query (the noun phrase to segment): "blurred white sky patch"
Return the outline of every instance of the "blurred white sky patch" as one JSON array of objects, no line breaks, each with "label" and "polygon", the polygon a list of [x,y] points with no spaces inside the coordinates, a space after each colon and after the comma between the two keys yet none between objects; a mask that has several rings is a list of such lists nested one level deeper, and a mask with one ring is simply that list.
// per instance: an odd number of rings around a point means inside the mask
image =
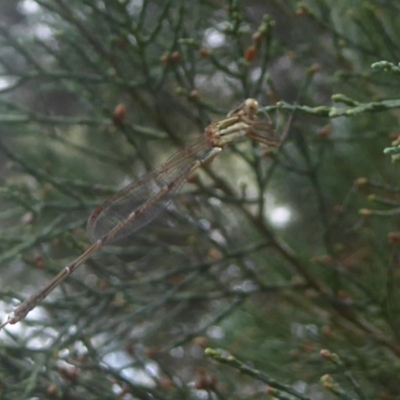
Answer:
[{"label": "blurred white sky patch", "polygon": [[271,222],[271,223],[277,227],[283,227],[287,225],[291,219],[292,215],[292,214],[291,210],[287,207],[283,206],[278,206],[280,207],[270,208],[268,211],[268,218]]},{"label": "blurred white sky patch", "polygon": [[48,26],[44,24],[39,23],[35,25],[35,33],[36,37],[40,40],[47,40],[53,37],[54,35],[54,30],[52,29]]},{"label": "blurred white sky patch", "polygon": [[217,48],[222,46],[225,42],[225,35],[218,30],[214,28],[210,28],[205,31],[205,33],[203,41],[203,45],[208,48]]},{"label": "blurred white sky patch", "polygon": [[28,17],[33,17],[30,19],[31,23],[29,28],[26,27],[30,25],[25,24],[21,27],[17,26],[14,27],[14,35],[18,36],[19,35],[24,36],[34,34],[37,38],[39,40],[47,41],[53,37],[55,33],[54,29],[51,28],[48,20],[45,20],[48,16],[44,10],[36,1],[32,0],[25,0],[20,2],[18,6],[18,10],[23,14]]},{"label": "blurred white sky patch", "polygon": [[219,339],[223,338],[225,334],[222,328],[218,326],[210,326],[207,330],[207,335],[212,338],[215,339]]},{"label": "blurred white sky patch", "polygon": [[[144,364],[144,369],[132,367],[132,358],[125,353],[121,351],[117,351],[108,354],[104,356],[103,361],[105,365],[110,368],[116,370],[121,371],[121,375],[127,380],[135,384],[139,384],[148,387],[155,387],[155,383],[153,377],[157,377],[159,374],[159,369],[156,363],[151,361]],[[126,365],[126,367],[122,366]]]},{"label": "blurred white sky patch", "polygon": [[[131,0],[126,6],[129,13],[132,15],[140,12],[143,6],[143,0]],[[124,2],[120,0],[119,0],[120,3]]]},{"label": "blurred white sky patch", "polygon": [[25,0],[21,2],[20,2],[18,6],[19,11],[26,15],[31,14],[37,13],[38,12],[40,8],[37,2],[33,0]]},{"label": "blurred white sky patch", "polygon": [[8,87],[12,85],[12,83],[16,80],[14,79],[7,78],[1,77],[0,77],[0,91],[7,89]]},{"label": "blurred white sky patch", "polygon": [[[0,333],[0,336],[6,337],[8,335],[4,333],[4,330],[8,330],[11,334],[20,337],[24,338],[29,338],[33,337],[33,339],[29,341],[29,347],[33,349],[36,348],[43,347],[45,343],[46,343],[44,339],[36,339],[34,334],[31,333],[35,331],[35,327],[30,327],[26,325],[22,322],[17,322],[19,323],[7,325]],[[8,317],[13,315],[13,307],[0,300],[0,322],[4,322]],[[31,320],[33,321],[45,318],[46,314],[42,308],[39,306],[32,310],[29,314],[30,315],[24,319],[28,321]],[[55,332],[50,327],[47,333],[51,332]]]},{"label": "blurred white sky patch", "polygon": [[252,82],[256,82],[260,77],[260,75],[262,71],[261,67],[255,67],[257,68],[253,68],[250,72],[250,78]]}]

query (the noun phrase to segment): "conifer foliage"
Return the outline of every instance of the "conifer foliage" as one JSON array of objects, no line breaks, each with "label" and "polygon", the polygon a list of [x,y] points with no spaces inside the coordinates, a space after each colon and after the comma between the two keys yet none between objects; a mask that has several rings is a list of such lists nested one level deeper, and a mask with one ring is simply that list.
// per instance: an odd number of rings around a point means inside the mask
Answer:
[{"label": "conifer foliage", "polygon": [[320,0],[36,0],[2,1],[0,7],[0,321],[91,245],[84,229],[91,211],[130,182],[137,181],[204,132],[211,122],[220,120],[249,97],[259,101],[259,135],[269,126],[268,139],[284,142],[276,148],[247,139],[226,148],[212,163],[196,171],[173,197],[167,209],[146,226],[95,254],[22,320],[0,331],[0,400],[51,399],[143,399],[323,399],[400,399],[400,242],[399,117],[400,5],[391,0],[331,2]]}]

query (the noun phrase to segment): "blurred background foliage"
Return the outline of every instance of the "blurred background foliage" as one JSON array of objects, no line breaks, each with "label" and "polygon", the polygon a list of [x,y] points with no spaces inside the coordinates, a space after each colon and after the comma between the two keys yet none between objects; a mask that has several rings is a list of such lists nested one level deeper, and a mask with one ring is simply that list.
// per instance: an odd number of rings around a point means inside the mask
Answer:
[{"label": "blurred background foliage", "polygon": [[399,399],[400,345],[399,193],[397,165],[382,151],[399,136],[399,3],[389,0],[332,2],[324,0],[190,0],[41,0],[1,1],[0,8],[0,303],[2,320],[19,304],[89,246],[84,227],[91,210],[129,182],[143,175],[248,97],[255,97],[262,106],[259,115],[274,122],[278,139],[289,126],[289,138],[278,151],[248,141],[230,147],[207,168],[195,174],[167,211],[147,227],[95,256],[19,324],[7,326],[0,334],[0,399],[262,399],[269,395],[284,399]]}]

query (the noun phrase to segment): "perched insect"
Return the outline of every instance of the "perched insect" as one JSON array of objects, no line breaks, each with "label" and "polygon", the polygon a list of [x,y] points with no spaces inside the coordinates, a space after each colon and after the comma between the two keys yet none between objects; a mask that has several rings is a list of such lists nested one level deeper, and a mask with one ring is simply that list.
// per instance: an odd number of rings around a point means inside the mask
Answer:
[{"label": "perched insect", "polygon": [[162,212],[172,200],[173,195],[196,169],[211,162],[225,147],[243,138],[250,138],[268,146],[277,147],[282,143],[283,139],[279,140],[275,139],[271,123],[259,120],[257,116],[258,104],[256,100],[249,98],[242,105],[230,112],[226,118],[218,122],[210,124],[205,130],[204,134],[189,145],[180,150],[154,171],[149,173],[139,180],[130,184],[94,210],[88,220],[87,231],[89,237],[93,243],[89,248],[38,291],[18,306],[4,323],[0,325],[0,329],[9,324],[14,324],[21,320],[44,299],[63,281],[102,247],[126,236],[146,225]]}]

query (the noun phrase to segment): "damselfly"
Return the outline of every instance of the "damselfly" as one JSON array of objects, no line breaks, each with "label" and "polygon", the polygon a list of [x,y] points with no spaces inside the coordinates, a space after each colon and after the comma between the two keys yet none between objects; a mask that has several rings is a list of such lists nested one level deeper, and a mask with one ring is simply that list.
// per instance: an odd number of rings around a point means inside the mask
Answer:
[{"label": "damselfly", "polygon": [[9,324],[14,324],[21,320],[44,299],[62,282],[95,253],[104,246],[124,237],[136,231],[147,224],[163,211],[172,200],[174,194],[194,171],[203,166],[210,163],[224,148],[244,137],[252,139],[268,146],[278,147],[282,141],[273,137],[274,132],[271,123],[267,121],[260,121],[257,116],[258,104],[256,100],[249,98],[242,105],[230,112],[226,118],[218,122],[210,124],[205,130],[204,135],[179,151],[154,171],[149,173],[139,180],[130,184],[94,210],[88,219],[87,232],[89,237],[93,243],[89,248],[38,291],[31,296],[17,307],[4,323],[0,325],[0,329]]}]

